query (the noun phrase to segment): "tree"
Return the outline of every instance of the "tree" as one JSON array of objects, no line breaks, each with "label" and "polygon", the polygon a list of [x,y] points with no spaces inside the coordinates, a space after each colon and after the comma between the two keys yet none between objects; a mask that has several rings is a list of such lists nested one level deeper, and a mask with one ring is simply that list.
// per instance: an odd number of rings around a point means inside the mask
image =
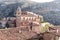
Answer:
[{"label": "tree", "polygon": [[0,20],[2,20],[2,17],[0,17]]}]

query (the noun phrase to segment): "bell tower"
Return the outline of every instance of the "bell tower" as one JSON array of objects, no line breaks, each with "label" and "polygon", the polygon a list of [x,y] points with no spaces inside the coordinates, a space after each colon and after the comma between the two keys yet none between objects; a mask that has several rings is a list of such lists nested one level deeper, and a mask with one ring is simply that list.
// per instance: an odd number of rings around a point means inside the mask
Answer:
[{"label": "bell tower", "polygon": [[20,7],[18,6],[16,13],[16,26],[19,27],[20,26],[21,14],[22,12]]},{"label": "bell tower", "polygon": [[22,12],[21,13],[21,9],[22,8],[18,7],[16,12],[16,16],[19,17],[20,16]]}]

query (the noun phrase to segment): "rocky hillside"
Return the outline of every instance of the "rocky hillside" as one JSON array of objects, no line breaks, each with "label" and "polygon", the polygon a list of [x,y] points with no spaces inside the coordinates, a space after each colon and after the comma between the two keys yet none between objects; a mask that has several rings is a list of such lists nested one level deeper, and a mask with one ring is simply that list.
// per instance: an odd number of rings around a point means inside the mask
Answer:
[{"label": "rocky hillside", "polygon": [[[9,1],[4,1],[0,3],[0,17],[6,17],[10,16],[8,17],[15,16],[16,10],[18,5],[19,6],[20,6],[23,12],[24,11],[30,11],[38,14],[43,16],[45,20],[55,25],[60,25],[60,20],[59,22],[60,18],[60,4],[59,0],[53,1],[55,2],[43,3],[37,3],[29,1],[25,0],[27,1],[21,0],[19,2],[17,1],[16,3],[16,1],[13,3],[7,2]],[[17,4],[17,2],[18,2],[18,3]]]}]

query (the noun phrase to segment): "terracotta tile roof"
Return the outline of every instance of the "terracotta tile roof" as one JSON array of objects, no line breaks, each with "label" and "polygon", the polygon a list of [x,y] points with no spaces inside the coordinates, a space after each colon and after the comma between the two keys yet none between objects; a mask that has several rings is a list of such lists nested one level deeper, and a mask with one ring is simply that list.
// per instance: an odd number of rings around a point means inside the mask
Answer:
[{"label": "terracotta tile roof", "polygon": [[26,11],[27,12],[22,12],[20,16],[31,17],[39,17],[37,16],[42,17],[43,17],[43,16],[36,14],[35,13]]},{"label": "terracotta tile roof", "polygon": [[50,33],[57,36],[60,36],[60,26],[53,26],[51,30],[48,32]]},{"label": "terracotta tile roof", "polygon": [[56,33],[55,34],[59,36],[60,36],[60,26],[56,26],[52,27],[56,29],[57,30],[59,31]]},{"label": "terracotta tile roof", "polygon": [[0,40],[25,40],[30,38],[35,35],[36,35],[36,34],[32,32],[24,31],[21,32],[20,28],[13,28],[9,29],[0,29]]}]

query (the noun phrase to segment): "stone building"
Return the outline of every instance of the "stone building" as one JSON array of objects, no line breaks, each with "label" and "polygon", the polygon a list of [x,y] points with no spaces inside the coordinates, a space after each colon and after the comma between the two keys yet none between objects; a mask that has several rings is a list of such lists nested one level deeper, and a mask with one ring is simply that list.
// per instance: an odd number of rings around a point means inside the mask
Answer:
[{"label": "stone building", "polygon": [[8,17],[6,18],[2,18],[4,19],[0,20],[0,29],[6,28],[10,28],[13,27],[11,28],[16,27],[16,17]]},{"label": "stone building", "polygon": [[[24,27],[28,27],[30,29],[31,27],[33,30],[37,29],[37,26],[38,28],[43,20],[43,17],[34,13],[26,11],[24,12],[21,11],[20,7],[18,7],[16,13],[16,21],[17,27],[22,27],[20,28]],[[33,27],[34,28],[32,28],[32,27]],[[36,28],[35,29],[35,27],[36,27]]]},{"label": "stone building", "polygon": [[11,28],[16,27],[16,18],[14,17],[11,17],[7,18],[7,20],[6,27],[10,28],[13,27]]},{"label": "stone building", "polygon": [[7,26],[5,26],[7,21],[6,18],[2,18],[4,19],[0,20],[0,29],[2,29],[6,27]]}]

